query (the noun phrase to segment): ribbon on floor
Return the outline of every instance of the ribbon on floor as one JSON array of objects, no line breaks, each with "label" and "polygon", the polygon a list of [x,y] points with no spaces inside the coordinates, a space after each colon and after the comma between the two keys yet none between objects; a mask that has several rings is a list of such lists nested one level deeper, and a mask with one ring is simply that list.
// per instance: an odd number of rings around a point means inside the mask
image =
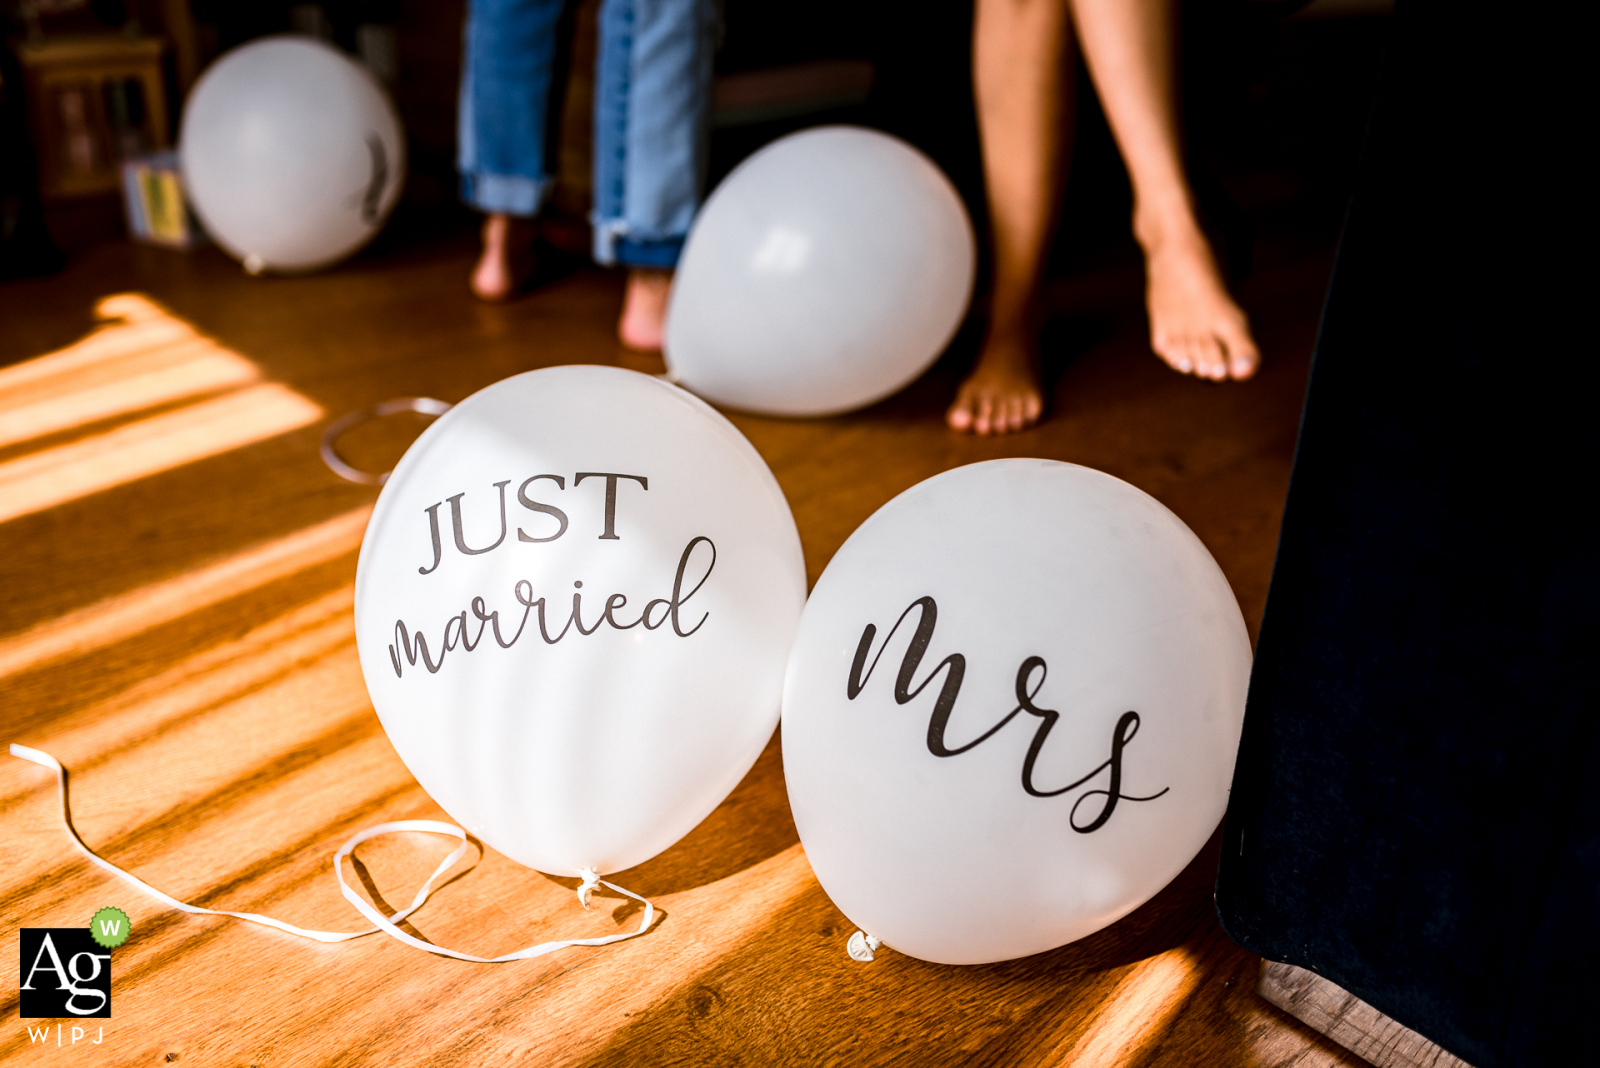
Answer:
[{"label": "ribbon on floor", "polygon": [[[356,932],[330,932],[305,929],[268,916],[252,913],[210,909],[177,900],[96,854],[84,842],[71,821],[67,770],[52,755],[14,742],[9,747],[10,755],[52,770],[57,778],[62,824],[75,846],[93,863],[165,905],[191,914],[224,916],[265,925],[301,937],[325,943],[338,943],[380,932],[422,951],[474,963],[500,963],[537,957],[569,946],[600,946],[636,937],[647,932],[654,919],[653,905],[644,898],[600,878],[593,869],[580,869],[579,902],[586,911],[590,908],[589,895],[596,886],[603,886],[644,905],[642,920],[636,930],[602,937],[545,942],[494,958],[476,957],[427,942],[403,931],[397,925],[426,903],[436,881],[465,855],[469,847],[466,831],[452,824],[430,820],[406,820],[381,823],[354,834],[333,856],[334,873],[343,896],[374,926]],[[460,844],[444,859],[420,887],[410,905],[385,917],[345,882],[342,863],[361,844],[383,834],[417,832],[446,835],[460,839]]]}]

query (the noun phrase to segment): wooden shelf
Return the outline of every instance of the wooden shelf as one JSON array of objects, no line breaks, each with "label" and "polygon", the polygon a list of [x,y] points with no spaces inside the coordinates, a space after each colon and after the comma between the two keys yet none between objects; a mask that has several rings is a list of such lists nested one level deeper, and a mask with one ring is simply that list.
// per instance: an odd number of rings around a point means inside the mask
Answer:
[{"label": "wooden shelf", "polygon": [[168,147],[170,142],[162,63],[166,45],[160,38],[96,35],[13,41],[26,81],[30,127],[38,158],[41,196],[56,201],[115,192],[119,185],[118,161],[128,153]]}]

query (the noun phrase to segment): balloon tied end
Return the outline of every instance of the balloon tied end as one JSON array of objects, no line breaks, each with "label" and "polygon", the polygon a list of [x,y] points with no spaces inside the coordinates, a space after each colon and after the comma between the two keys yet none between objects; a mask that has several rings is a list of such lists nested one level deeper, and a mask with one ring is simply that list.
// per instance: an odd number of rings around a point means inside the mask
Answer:
[{"label": "balloon tied end", "polygon": [[847,943],[847,952],[852,959],[861,962],[871,962],[875,958],[875,953],[882,945],[882,941],[857,929],[850,937]]},{"label": "balloon tied end", "polygon": [[593,868],[585,868],[578,870],[582,880],[576,892],[581,905],[585,910],[589,910],[591,906],[589,898],[591,893],[600,883],[600,876]]}]

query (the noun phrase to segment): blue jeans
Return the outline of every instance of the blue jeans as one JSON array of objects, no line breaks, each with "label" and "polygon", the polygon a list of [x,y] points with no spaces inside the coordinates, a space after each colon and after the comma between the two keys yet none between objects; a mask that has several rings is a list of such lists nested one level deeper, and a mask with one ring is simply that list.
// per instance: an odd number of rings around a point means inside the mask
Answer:
[{"label": "blue jeans", "polygon": [[[676,263],[699,201],[704,179],[716,13],[715,0],[604,0],[600,13],[595,95],[592,216],[596,261],[642,267],[671,267]],[[541,209],[553,183],[550,165],[555,153],[554,81],[558,73],[557,29],[567,0],[470,0],[466,24],[458,135],[458,166],[463,200],[482,211],[532,217]]]}]

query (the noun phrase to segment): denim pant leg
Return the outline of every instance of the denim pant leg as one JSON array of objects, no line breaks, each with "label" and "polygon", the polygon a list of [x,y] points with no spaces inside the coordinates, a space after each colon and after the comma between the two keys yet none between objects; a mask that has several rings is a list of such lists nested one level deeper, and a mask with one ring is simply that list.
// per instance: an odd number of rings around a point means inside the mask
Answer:
[{"label": "denim pant leg", "polygon": [[459,99],[458,158],[462,200],[484,212],[529,216],[537,214],[554,180],[549,173],[548,137],[553,125],[550,101],[560,96],[551,92],[557,68],[557,33],[566,0],[470,0],[464,35],[463,73]]},{"label": "denim pant leg", "polygon": [[664,267],[675,266],[699,202],[705,173],[717,0],[604,0],[600,14],[595,113],[594,182],[594,259],[603,264]]}]

